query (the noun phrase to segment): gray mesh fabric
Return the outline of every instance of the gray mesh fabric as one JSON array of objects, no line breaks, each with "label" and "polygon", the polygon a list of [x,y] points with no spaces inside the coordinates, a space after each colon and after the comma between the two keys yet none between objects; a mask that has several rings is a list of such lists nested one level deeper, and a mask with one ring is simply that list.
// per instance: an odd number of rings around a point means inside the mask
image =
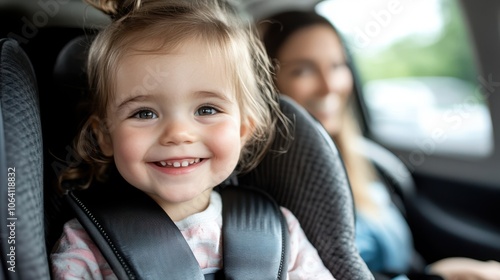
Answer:
[{"label": "gray mesh fabric", "polygon": [[[360,257],[356,249],[354,241],[354,215],[352,195],[341,157],[335,145],[324,129],[303,109],[292,100],[283,96],[281,102],[282,111],[295,122],[294,139],[286,154],[269,153],[255,170],[239,178],[240,183],[261,187],[275,198],[279,204],[284,206],[293,212],[300,222],[308,238],[317,249],[324,263],[337,279],[373,279],[372,275]],[[274,143],[272,149],[277,150],[286,145],[286,140],[278,137]]]},{"label": "gray mesh fabric", "polygon": [[[36,80],[31,64],[27,56],[17,43],[11,39],[0,39],[0,103],[1,117],[0,134],[0,209],[1,257],[4,276],[7,279],[49,279],[49,271],[46,252],[44,231],[43,188],[42,139]],[[8,182],[12,183],[9,196],[8,189]]]}]

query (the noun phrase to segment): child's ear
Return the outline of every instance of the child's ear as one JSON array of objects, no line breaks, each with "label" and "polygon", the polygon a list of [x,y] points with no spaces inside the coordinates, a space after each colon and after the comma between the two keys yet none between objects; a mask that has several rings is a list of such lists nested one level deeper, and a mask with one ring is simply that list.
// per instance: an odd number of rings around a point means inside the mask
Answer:
[{"label": "child's ear", "polygon": [[96,116],[92,117],[92,130],[97,139],[98,144],[101,151],[103,155],[109,157],[113,156],[113,147],[111,138],[105,122],[101,120]]},{"label": "child's ear", "polygon": [[240,128],[240,137],[242,146],[244,146],[252,134],[254,130],[255,127],[254,122],[252,119],[248,118],[247,119],[242,121]]}]

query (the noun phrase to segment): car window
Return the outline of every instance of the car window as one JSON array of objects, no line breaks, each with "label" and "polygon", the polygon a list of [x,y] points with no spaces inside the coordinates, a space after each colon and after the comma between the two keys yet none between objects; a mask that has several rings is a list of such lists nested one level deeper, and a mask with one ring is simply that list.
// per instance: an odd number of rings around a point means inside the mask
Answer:
[{"label": "car window", "polygon": [[320,3],[317,7],[317,11],[331,20],[345,39],[360,79],[362,90],[361,96],[370,135],[387,146],[410,151],[418,150],[422,154],[437,154],[450,157],[487,157],[493,153],[492,124],[487,102],[490,91],[490,77],[478,74],[466,24],[456,1],[450,0],[427,0],[423,1],[407,0],[331,0]]}]

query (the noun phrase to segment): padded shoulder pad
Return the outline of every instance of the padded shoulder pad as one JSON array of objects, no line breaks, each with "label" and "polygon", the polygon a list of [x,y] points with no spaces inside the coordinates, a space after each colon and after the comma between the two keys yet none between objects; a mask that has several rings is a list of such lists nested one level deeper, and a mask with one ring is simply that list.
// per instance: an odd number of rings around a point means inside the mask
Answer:
[{"label": "padded shoulder pad", "polygon": [[221,193],[223,202],[223,222],[224,272],[226,279],[263,279],[286,279],[288,262],[288,229],[286,221],[277,203],[267,194],[261,190],[253,188],[240,186],[226,187]]}]

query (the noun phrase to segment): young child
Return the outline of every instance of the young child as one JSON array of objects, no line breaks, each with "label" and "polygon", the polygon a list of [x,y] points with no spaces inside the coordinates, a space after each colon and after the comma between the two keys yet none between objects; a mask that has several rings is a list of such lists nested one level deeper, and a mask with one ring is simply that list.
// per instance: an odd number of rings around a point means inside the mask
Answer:
[{"label": "young child", "polygon": [[[90,116],[75,141],[75,148],[84,163],[77,166],[71,165],[60,177],[61,187],[67,182],[81,182],[79,188],[86,189],[94,180],[103,182],[114,168],[130,184],[150,196],[178,226],[194,254],[203,272],[212,272],[222,269],[221,240],[222,208],[220,195],[212,189],[229,177],[234,170],[244,172],[255,166],[267,151],[275,132],[276,122],[286,122],[286,117],[280,113],[266,55],[250,24],[242,21],[228,5],[216,0],[193,1],[171,1],[167,0],[131,1],[89,0],[90,4],[111,15],[113,19],[109,26],[100,32],[90,47],[87,69],[91,91]],[[105,259],[77,219],[72,219],[65,224],[63,233],[51,255],[53,278],[58,279],[117,279]],[[282,212],[287,220],[290,238],[288,268],[288,279],[333,279],[291,212],[282,207]]]}]

